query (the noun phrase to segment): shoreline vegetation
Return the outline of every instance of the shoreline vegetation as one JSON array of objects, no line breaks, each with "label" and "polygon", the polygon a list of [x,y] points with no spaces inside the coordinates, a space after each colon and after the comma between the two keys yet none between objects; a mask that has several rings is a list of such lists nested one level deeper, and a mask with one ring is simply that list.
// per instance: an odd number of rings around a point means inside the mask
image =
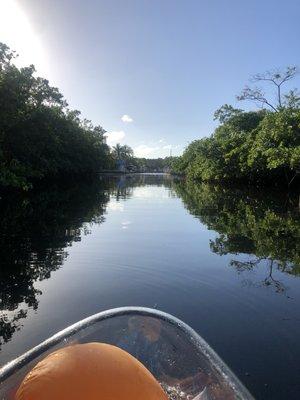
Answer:
[{"label": "shoreline vegetation", "polygon": [[[261,106],[257,111],[245,111],[226,104],[215,112],[214,119],[219,121],[219,125],[211,136],[196,140],[189,144],[181,157],[176,158],[172,165],[172,172],[193,180],[205,182],[243,183],[261,185],[284,186],[288,188],[294,188],[299,181],[300,173],[300,93],[295,89],[283,93],[283,86],[294,78],[298,72],[297,67],[288,67],[282,71],[272,71],[256,75],[252,79],[254,87],[246,86],[237,99],[241,101],[248,100],[253,101]],[[276,98],[274,102],[266,97],[264,89],[256,86],[258,84],[271,84],[276,91]]]},{"label": "shoreline vegetation", "polygon": [[194,181],[209,182],[236,183],[294,188],[300,179],[300,95],[296,88],[284,93],[284,86],[292,80],[298,72],[297,67],[288,67],[284,70],[255,75],[252,80],[256,84],[272,84],[276,90],[276,101],[266,98],[264,88],[247,86],[237,98],[239,101],[250,100],[261,105],[260,109],[253,111],[245,111],[226,104],[215,112],[214,119],[219,121],[219,125],[211,136],[195,140],[187,146],[182,156],[153,159],[137,158],[129,146],[117,144],[111,148],[106,143],[106,130],[99,125],[95,127],[89,120],[81,118],[79,111],[70,109],[62,94],[45,79],[35,76],[35,66],[18,68],[13,62],[17,55],[7,46],[0,42],[0,189],[5,190],[9,189],[28,190],[45,180],[85,179],[102,172],[116,173],[153,172],[165,172],[183,176]]},{"label": "shoreline vegetation", "polygon": [[57,88],[51,87],[46,79],[35,77],[35,69],[33,65],[28,67],[18,68],[12,63],[17,55],[4,44],[0,42],[0,186],[8,188],[15,188],[27,190],[39,181],[46,178],[52,179],[68,177],[85,176],[103,169],[112,167],[112,156],[109,148],[105,142],[105,130],[100,126],[93,126],[91,122],[85,119],[81,119],[79,111],[69,109],[66,101]]},{"label": "shoreline vegetation", "polygon": [[33,65],[27,67],[19,68],[13,63],[17,56],[6,44],[0,42],[0,191],[20,190],[24,191],[44,185],[44,181],[50,182],[81,179],[82,180],[91,179],[99,173],[168,172],[171,158],[148,159],[135,157],[132,149],[127,145],[118,144],[110,148],[106,143],[105,129],[100,126],[94,126],[91,121],[82,118],[79,110],[71,110],[58,88],[50,86],[49,81],[35,75],[35,69]]}]

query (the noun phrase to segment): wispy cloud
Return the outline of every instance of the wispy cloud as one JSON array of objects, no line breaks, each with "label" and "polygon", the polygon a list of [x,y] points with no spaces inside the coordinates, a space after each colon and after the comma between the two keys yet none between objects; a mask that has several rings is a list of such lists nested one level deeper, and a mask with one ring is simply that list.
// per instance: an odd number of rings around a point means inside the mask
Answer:
[{"label": "wispy cloud", "polygon": [[121,120],[126,123],[130,123],[134,121],[133,120],[129,115],[125,114],[121,117]]},{"label": "wispy cloud", "polygon": [[118,143],[123,140],[125,136],[125,132],[121,130],[122,131],[115,131],[107,132],[105,135],[107,139],[107,144],[111,146],[112,146]]}]

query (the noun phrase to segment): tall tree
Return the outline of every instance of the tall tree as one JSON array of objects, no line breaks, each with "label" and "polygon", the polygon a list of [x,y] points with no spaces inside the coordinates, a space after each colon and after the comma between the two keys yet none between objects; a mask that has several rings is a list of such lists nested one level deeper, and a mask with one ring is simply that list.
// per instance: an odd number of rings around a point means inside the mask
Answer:
[{"label": "tall tree", "polygon": [[275,87],[276,91],[276,98],[274,101],[267,97],[265,91],[262,87],[255,86],[253,87],[245,86],[240,95],[236,96],[239,101],[249,100],[253,101],[259,104],[263,107],[268,107],[274,111],[278,111],[284,107],[293,104],[294,107],[300,105],[300,98],[297,91],[295,89],[286,94],[282,94],[282,86],[293,79],[298,73],[298,68],[295,66],[289,66],[282,70],[268,71],[262,74],[256,74],[251,78],[251,82],[255,85],[258,83],[268,83]]},{"label": "tall tree", "polygon": [[117,143],[112,149],[113,156],[118,160],[128,160],[132,158],[134,154],[132,149],[130,146],[126,145],[122,145],[119,143]]}]

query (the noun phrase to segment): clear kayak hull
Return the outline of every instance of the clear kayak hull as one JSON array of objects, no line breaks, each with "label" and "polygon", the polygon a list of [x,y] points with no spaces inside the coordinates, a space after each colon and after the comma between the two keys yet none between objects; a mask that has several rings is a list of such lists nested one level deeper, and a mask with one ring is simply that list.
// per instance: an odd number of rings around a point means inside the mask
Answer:
[{"label": "clear kayak hull", "polygon": [[45,356],[57,349],[77,343],[100,342],[108,343],[119,347],[125,350],[141,361],[152,373],[161,384],[171,399],[204,400],[249,400],[253,398],[247,390],[221,359],[199,335],[186,324],[170,315],[156,310],[137,307],[127,307],[105,311],[83,320],[65,329],[3,367],[0,371],[0,400],[13,399],[15,391],[27,373]]}]

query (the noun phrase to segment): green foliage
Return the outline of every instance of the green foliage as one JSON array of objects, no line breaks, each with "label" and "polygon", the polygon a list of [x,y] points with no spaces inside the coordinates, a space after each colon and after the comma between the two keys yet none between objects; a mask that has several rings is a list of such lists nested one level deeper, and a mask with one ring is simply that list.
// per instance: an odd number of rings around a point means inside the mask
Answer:
[{"label": "green foliage", "polygon": [[264,119],[257,130],[255,139],[249,152],[248,161],[250,167],[255,169],[261,173],[265,170],[272,172],[273,176],[281,177],[285,175],[289,183],[300,168],[300,110],[283,109],[282,111],[268,114]]},{"label": "green foliage", "polygon": [[99,126],[94,127],[89,121],[79,119],[79,111],[72,111],[67,108],[67,104],[62,95],[57,88],[50,86],[48,80],[35,76],[35,70],[33,66],[19,69],[12,63],[15,55],[5,44],[0,43],[0,185],[17,187],[25,189],[29,188],[35,180],[47,177],[60,177],[64,175],[75,175],[93,173],[109,167],[112,162],[109,149],[104,140],[104,130]]},{"label": "green foliage", "polygon": [[144,172],[151,172],[149,173],[158,172],[169,172],[172,166],[173,169],[173,164],[177,158],[178,157],[166,157],[164,158],[151,159],[143,158],[135,158],[134,164],[137,170],[137,171]]},{"label": "green foliage", "polygon": [[218,120],[221,123],[223,123],[227,121],[234,116],[239,114],[243,112],[244,111],[240,109],[236,109],[232,106],[227,104],[222,105],[219,109],[215,111],[214,116],[214,120]]},{"label": "green foliage", "polygon": [[264,181],[285,182],[290,185],[295,179],[300,169],[300,109],[283,108],[279,111],[272,113],[265,110],[235,113],[218,127],[212,136],[198,140],[191,143],[180,158],[173,166],[173,172],[185,174],[188,178],[206,181],[235,181],[260,182]]},{"label": "green foliage", "polygon": [[299,109],[300,107],[300,95],[298,90],[296,89],[290,90],[290,91],[284,95],[284,99],[283,101],[284,105],[286,108],[295,109]]},{"label": "green foliage", "polygon": [[120,145],[118,142],[112,149],[112,154],[115,160],[120,160],[129,161],[133,159],[133,150],[130,146],[126,145]]},{"label": "green foliage", "polygon": [[239,111],[223,122],[215,131],[211,137],[193,141],[187,148],[180,159],[176,163],[173,168],[174,172],[186,174],[190,178],[206,181],[225,180],[241,180],[249,178],[253,179],[255,175],[248,165],[248,154],[253,142],[255,138],[254,131],[259,125],[266,115],[267,111],[249,112],[243,112]]}]

